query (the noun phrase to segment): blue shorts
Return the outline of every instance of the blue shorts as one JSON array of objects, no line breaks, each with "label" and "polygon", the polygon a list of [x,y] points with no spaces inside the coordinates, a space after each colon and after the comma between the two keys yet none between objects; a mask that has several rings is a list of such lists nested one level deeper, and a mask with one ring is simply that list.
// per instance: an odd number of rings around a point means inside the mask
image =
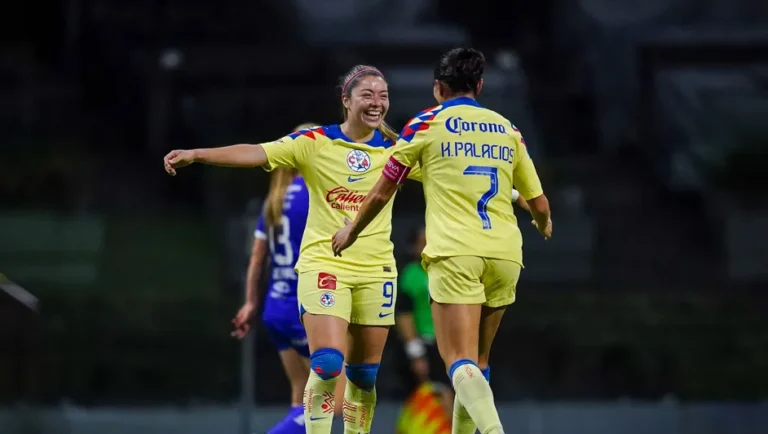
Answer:
[{"label": "blue shorts", "polygon": [[279,351],[290,349],[294,349],[302,356],[308,358],[310,356],[306,332],[297,315],[296,318],[274,318],[264,317],[263,323],[270,339]]}]

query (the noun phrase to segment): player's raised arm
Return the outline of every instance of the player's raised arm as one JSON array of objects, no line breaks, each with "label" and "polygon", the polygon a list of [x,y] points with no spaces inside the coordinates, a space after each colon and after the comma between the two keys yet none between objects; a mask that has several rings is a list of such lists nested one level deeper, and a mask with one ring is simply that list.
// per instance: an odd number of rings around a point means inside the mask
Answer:
[{"label": "player's raised arm", "polygon": [[[357,239],[359,235],[375,218],[382,210],[387,203],[392,199],[398,188],[400,183],[393,180],[391,176],[387,176],[387,168],[391,164],[388,162],[383,174],[379,179],[373,188],[368,194],[361,206],[354,221],[350,221],[345,218],[345,227],[336,232],[332,238],[332,248],[335,256],[341,256],[341,252],[351,246]],[[404,180],[407,173],[402,176]]]},{"label": "player's raised arm", "polygon": [[267,156],[262,145],[242,144],[228,146],[215,148],[204,148],[188,150],[174,150],[167,154],[164,159],[164,164],[166,172],[173,176],[177,173],[175,169],[187,166],[193,163],[199,163],[224,167],[251,168],[263,166],[267,163]]}]

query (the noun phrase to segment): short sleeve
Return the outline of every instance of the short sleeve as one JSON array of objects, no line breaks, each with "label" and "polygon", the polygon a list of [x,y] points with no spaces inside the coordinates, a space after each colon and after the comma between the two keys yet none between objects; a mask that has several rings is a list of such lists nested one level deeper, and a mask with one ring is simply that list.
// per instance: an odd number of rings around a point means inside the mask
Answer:
[{"label": "short sleeve", "polygon": [[263,240],[267,239],[267,237],[265,225],[265,218],[263,214],[262,214],[259,219],[254,232],[254,238]]},{"label": "short sleeve", "polygon": [[542,186],[533,162],[529,155],[525,141],[517,128],[512,127],[517,136],[513,138],[516,142],[516,163],[514,167],[513,182],[520,195],[526,200],[531,200],[543,194]]},{"label": "short sleeve", "polygon": [[391,181],[401,184],[408,178],[414,179],[420,181],[421,179],[420,173],[411,178],[410,174],[413,170],[419,164],[424,146],[428,143],[428,136],[426,132],[427,127],[420,127],[427,124],[417,116],[408,123],[401,133],[399,137],[389,160],[384,169],[384,176]]},{"label": "short sleeve", "polygon": [[317,147],[318,141],[326,139],[321,128],[314,128],[295,132],[276,141],[262,144],[267,157],[267,164],[263,167],[268,171],[282,167],[299,169],[305,166],[309,157]]},{"label": "short sleeve", "polygon": [[412,167],[411,167],[409,172],[407,176],[408,179],[419,182],[423,182],[423,172],[420,163]]}]

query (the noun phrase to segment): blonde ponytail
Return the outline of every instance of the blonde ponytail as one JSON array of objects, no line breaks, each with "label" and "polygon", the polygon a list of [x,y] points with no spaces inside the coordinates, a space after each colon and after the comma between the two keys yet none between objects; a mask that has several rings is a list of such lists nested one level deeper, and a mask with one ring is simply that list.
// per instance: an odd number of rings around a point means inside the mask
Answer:
[{"label": "blonde ponytail", "polygon": [[269,227],[275,227],[280,225],[283,213],[283,209],[286,191],[296,174],[295,169],[285,168],[278,168],[272,171],[270,182],[270,186],[265,205],[265,215],[266,221]]},{"label": "blonde ponytail", "polygon": [[[280,225],[282,216],[286,192],[298,172],[294,169],[290,168],[278,168],[272,171],[269,190],[265,203],[265,215],[266,221],[269,227],[275,227]],[[318,126],[316,123],[304,123],[297,126],[294,131],[298,131]]]}]

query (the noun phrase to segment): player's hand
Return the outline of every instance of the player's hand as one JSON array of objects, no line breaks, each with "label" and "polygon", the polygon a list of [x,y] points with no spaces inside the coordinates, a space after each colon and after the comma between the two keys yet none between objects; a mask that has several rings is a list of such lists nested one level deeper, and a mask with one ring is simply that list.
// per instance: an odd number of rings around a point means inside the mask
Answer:
[{"label": "player's hand", "polygon": [[234,319],[231,321],[235,328],[231,333],[232,336],[238,339],[243,339],[248,333],[250,331],[253,318],[256,312],[256,306],[252,303],[245,303],[238,312]]},{"label": "player's hand", "polygon": [[537,229],[542,236],[543,236],[545,240],[549,240],[551,238],[553,229],[552,226],[552,220],[550,219],[547,223],[546,227],[543,228],[538,226],[535,220],[532,220],[532,225],[537,228]]},{"label": "player's hand", "polygon": [[345,227],[336,232],[332,238],[332,249],[334,253],[334,256],[342,256],[341,252],[351,246],[356,240],[357,236],[354,232],[352,223],[348,218],[344,218]]},{"label": "player's hand", "polygon": [[412,371],[415,376],[421,383],[429,381],[429,366],[428,362],[425,357],[419,357],[411,360],[411,367]]},{"label": "player's hand", "polygon": [[175,169],[187,166],[195,162],[194,151],[190,150],[173,150],[164,157],[164,165],[166,172],[172,176],[176,176],[176,171]]}]

